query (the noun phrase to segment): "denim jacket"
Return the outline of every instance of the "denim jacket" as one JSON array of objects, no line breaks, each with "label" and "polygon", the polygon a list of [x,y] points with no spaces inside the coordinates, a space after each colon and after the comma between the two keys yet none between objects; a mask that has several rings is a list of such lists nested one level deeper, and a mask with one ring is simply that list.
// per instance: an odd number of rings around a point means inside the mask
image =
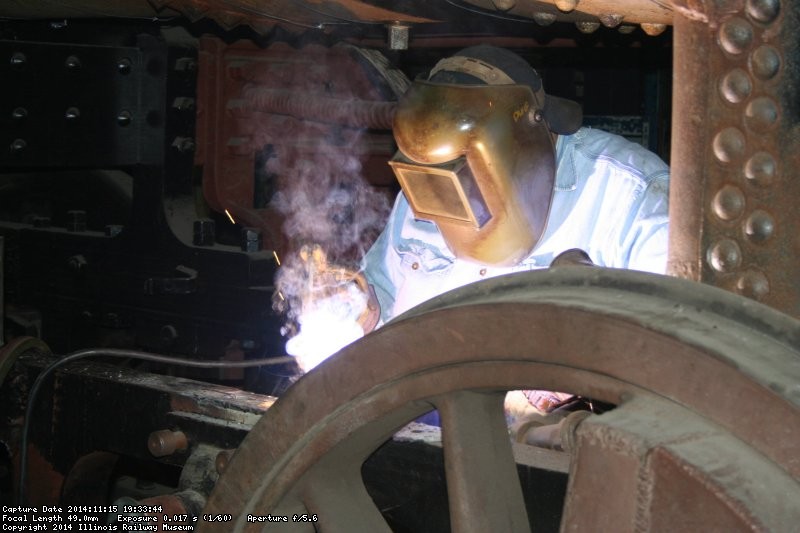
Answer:
[{"label": "denim jacket", "polygon": [[588,128],[582,128],[571,136],[559,136],[556,145],[557,168],[553,200],[544,233],[531,254],[518,265],[511,267],[486,267],[454,257],[434,223],[415,219],[402,191],[398,196],[386,227],[365,257],[362,267],[369,282],[374,286],[381,308],[381,324],[430,298],[471,282],[516,271],[547,267],[559,253],[572,248],[579,248],[587,252],[596,265],[663,273],[666,267],[667,249],[669,168],[661,159],[641,146],[616,135]]}]

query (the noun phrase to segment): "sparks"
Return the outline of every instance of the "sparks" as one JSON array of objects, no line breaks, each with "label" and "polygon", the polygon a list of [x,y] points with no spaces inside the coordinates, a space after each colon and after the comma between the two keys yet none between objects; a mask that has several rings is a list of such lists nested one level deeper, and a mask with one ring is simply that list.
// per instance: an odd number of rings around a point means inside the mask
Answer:
[{"label": "sparks", "polygon": [[281,262],[277,253],[274,249],[273,251],[273,255],[278,266],[281,266]]},{"label": "sparks", "polygon": [[230,212],[229,213],[228,209],[223,210],[228,217],[232,224],[234,224],[236,223]]}]

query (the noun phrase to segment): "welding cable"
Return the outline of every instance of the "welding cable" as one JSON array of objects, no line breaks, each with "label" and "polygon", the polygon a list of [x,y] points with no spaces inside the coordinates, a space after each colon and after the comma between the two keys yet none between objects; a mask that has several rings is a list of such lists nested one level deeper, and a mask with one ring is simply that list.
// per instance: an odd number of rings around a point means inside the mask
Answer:
[{"label": "welding cable", "polygon": [[202,368],[246,368],[278,365],[294,361],[295,357],[285,356],[266,359],[258,359],[242,361],[213,361],[193,360],[127,349],[87,349],[74,352],[53,363],[47,367],[38,375],[30,389],[22,431],[20,438],[20,468],[17,500],[19,505],[25,504],[25,489],[27,473],[27,462],[28,440],[34,403],[44,381],[59,368],[71,362],[90,357],[107,357],[136,359],[166,364]]}]

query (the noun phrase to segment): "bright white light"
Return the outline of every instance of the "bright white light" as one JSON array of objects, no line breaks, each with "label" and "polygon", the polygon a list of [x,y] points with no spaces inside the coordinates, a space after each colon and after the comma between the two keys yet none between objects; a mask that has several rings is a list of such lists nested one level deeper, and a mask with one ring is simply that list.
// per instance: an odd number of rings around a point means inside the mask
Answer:
[{"label": "bright white light", "polygon": [[302,313],[298,318],[301,331],[286,343],[286,351],[297,359],[298,365],[303,372],[307,372],[349,344],[362,337],[364,333],[358,319],[366,309],[367,297],[353,282],[342,286],[341,290],[329,297],[311,302],[307,302]]}]

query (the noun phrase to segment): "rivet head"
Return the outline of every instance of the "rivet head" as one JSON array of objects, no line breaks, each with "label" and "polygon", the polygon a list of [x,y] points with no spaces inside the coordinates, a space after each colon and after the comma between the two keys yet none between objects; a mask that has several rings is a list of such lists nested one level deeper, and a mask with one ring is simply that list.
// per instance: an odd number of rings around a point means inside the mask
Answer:
[{"label": "rivet head", "polygon": [[736,219],[743,213],[745,206],[745,197],[742,191],[738,187],[731,185],[726,185],[719,190],[712,200],[712,209],[715,215],[721,219],[727,221]]},{"label": "rivet head", "polygon": [[576,8],[578,4],[578,0],[554,0],[556,7],[561,11],[567,13],[572,11]]},{"label": "rivet head", "polygon": [[25,54],[21,52],[16,52],[12,54],[10,60],[10,64],[14,67],[21,67],[27,63],[27,58]]},{"label": "rivet head", "polygon": [[77,56],[71,55],[66,58],[65,62],[65,66],[67,69],[75,71],[81,68],[81,61]]},{"label": "rivet head", "polygon": [[614,28],[620,25],[624,17],[623,15],[617,14],[603,14],[599,16],[600,22],[606,27],[610,28]]},{"label": "rivet head", "polygon": [[548,26],[555,22],[557,18],[555,14],[548,13],[542,12],[535,12],[532,16],[536,23],[542,26]]},{"label": "rivet head", "polygon": [[75,121],[80,118],[80,110],[76,107],[72,106],[74,107],[69,107],[65,112],[65,118],[69,121]]},{"label": "rivet head", "polygon": [[751,269],[740,274],[736,282],[736,291],[745,296],[757,300],[762,300],[768,294],[770,289],[768,278],[760,271]]},{"label": "rivet head", "polygon": [[753,39],[753,30],[751,25],[746,20],[736,17],[734,17],[723,23],[719,30],[718,37],[720,46],[727,52],[734,55],[740,54],[747,50],[751,44]]},{"label": "rivet head", "polygon": [[755,210],[746,220],[744,224],[744,232],[752,242],[760,243],[766,241],[773,235],[775,227],[775,222],[772,216],[767,212],[763,210]]},{"label": "rivet head", "polygon": [[710,246],[707,253],[707,261],[712,268],[718,272],[730,272],[735,270],[740,266],[742,257],[740,247],[734,240],[725,238],[718,241]]},{"label": "rivet head", "polygon": [[738,128],[730,127],[722,130],[715,135],[713,142],[713,150],[715,155],[720,162],[727,163],[732,161],[742,156],[745,150],[746,144],[744,135]]},{"label": "rivet head", "polygon": [[769,45],[762,45],[754,50],[750,58],[749,67],[754,76],[765,81],[773,78],[777,75],[780,69],[781,61],[780,53],[773,47]]},{"label": "rivet head", "polygon": [[579,21],[575,23],[578,30],[582,33],[586,34],[590,34],[596,31],[600,26],[600,22],[583,21]]},{"label": "rivet head", "polygon": [[750,17],[759,22],[767,24],[770,23],[776,19],[780,11],[780,0],[747,0],[746,11]]},{"label": "rivet head", "polygon": [[618,27],[617,31],[622,34],[628,34],[632,33],[636,30],[636,26],[631,24],[622,24]]},{"label": "rivet head", "polygon": [[752,183],[758,186],[763,187],[769,186],[774,180],[777,170],[776,162],[773,156],[766,152],[761,151],[754,154],[747,162],[744,169],[745,177]]},{"label": "rivet head", "polygon": [[132,115],[128,110],[123,110],[117,115],[116,120],[118,125],[124,127],[128,126],[132,120]]},{"label": "rivet head", "polygon": [[479,273],[481,276],[485,276],[487,273],[487,269],[485,268],[481,268],[479,272]]},{"label": "rivet head", "polygon": [[132,61],[128,58],[122,58],[117,61],[117,71],[121,74],[126,75],[131,72],[132,66]]},{"label": "rivet head", "polygon": [[735,68],[729,72],[721,79],[719,87],[720,92],[723,98],[727,101],[734,104],[739,103],[745,100],[750,96],[752,89],[752,84],[749,76],[743,69]]},{"label": "rivet head", "polygon": [[778,110],[777,105],[770,97],[759,97],[753,99],[747,106],[745,110],[745,120],[748,128],[756,132],[764,132],[775,126],[778,120]]},{"label": "rivet head", "polygon": [[12,111],[11,115],[12,119],[18,121],[22,120],[26,118],[28,114],[27,110],[23,107],[17,107]]},{"label": "rivet head", "polygon": [[414,262],[411,266],[412,269],[414,270],[418,270],[420,265],[419,264],[418,262]]},{"label": "rivet head", "polygon": [[516,6],[516,0],[491,0],[496,9],[502,11],[508,11]]},{"label": "rivet head", "polygon": [[19,153],[23,151],[27,146],[26,140],[18,138],[13,141],[10,145],[9,148],[12,153]]},{"label": "rivet head", "polygon": [[657,36],[666,31],[667,26],[666,24],[652,23],[642,23],[641,26],[642,30],[649,36],[653,37]]}]

